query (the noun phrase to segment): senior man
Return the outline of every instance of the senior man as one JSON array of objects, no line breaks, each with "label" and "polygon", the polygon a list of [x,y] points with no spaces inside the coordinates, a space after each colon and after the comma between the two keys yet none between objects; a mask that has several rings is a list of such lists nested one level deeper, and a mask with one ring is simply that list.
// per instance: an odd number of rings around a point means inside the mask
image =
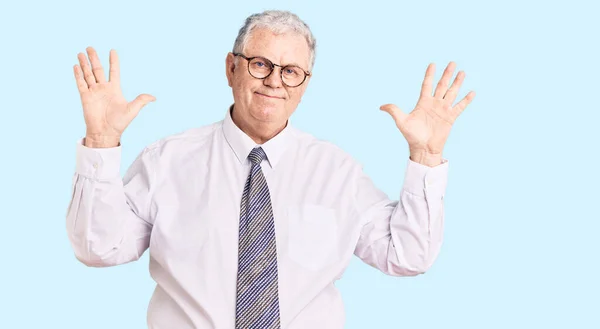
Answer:
[{"label": "senior man", "polygon": [[334,284],[343,274],[353,255],[390,276],[411,276],[423,273],[430,267],[440,250],[444,217],[443,198],[446,189],[448,161],[442,157],[442,150],[454,121],[475,96],[473,92],[452,106],[465,75],[461,71],[449,86],[455,65],[451,61],[433,92],[434,64],[428,66],[417,106],[409,115],[390,104],[380,107],[391,114],[397,126],[408,142],[410,153],[399,200],[391,200],[373,184],[358,162],[339,148],[295,128],[288,121],[300,102],[311,78],[315,55],[315,40],[308,26],[295,15],[284,11],[266,11],[247,18],[226,60],[226,76],[233,93],[234,104],[228,107],[223,120],[162,138],[144,148],[121,179],[121,134],[144,105],[156,99],[144,93],[131,102],[126,101],[121,92],[118,56],[112,49],[109,56],[110,68],[107,81],[95,49],[87,48],[88,59],[83,53],[78,54],[79,64],[74,66],[74,74],[81,97],[87,134],[78,141],[72,200],[67,211],[67,231],[77,259],[87,265],[97,267],[113,266],[137,260],[149,248],[150,274],[157,284],[148,308],[148,328],[328,328],[342,328],[345,321],[342,299]]}]

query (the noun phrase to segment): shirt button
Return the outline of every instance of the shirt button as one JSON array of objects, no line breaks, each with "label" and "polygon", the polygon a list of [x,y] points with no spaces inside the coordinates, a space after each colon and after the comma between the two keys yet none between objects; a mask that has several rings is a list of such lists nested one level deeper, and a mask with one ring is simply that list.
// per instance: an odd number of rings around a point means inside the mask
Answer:
[{"label": "shirt button", "polygon": [[98,165],[97,163],[94,163],[93,166],[94,169],[97,169]]}]

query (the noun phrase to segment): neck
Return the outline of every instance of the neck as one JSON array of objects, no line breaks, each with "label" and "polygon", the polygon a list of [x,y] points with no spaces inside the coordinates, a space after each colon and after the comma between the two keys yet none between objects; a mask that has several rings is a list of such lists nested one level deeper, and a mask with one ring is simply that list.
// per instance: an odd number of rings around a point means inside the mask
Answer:
[{"label": "neck", "polygon": [[232,120],[236,126],[252,139],[255,143],[259,144],[263,144],[281,132],[287,125],[287,121],[282,125],[257,121],[249,122],[253,119],[249,118],[246,118],[240,115],[241,111],[235,111],[232,106],[231,113]]}]

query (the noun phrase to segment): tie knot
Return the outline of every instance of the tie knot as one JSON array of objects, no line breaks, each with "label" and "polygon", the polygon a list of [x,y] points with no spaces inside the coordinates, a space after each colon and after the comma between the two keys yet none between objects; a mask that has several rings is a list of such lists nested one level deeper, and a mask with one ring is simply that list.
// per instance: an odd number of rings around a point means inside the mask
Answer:
[{"label": "tie knot", "polygon": [[261,147],[255,147],[250,153],[248,157],[252,164],[252,165],[256,165],[261,164],[262,160],[266,159],[266,155],[264,151]]}]

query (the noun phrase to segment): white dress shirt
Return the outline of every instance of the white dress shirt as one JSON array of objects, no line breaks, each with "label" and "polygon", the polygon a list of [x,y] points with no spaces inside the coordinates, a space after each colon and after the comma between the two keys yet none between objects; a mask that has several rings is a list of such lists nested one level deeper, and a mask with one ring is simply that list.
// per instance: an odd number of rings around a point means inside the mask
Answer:
[{"label": "white dress shirt", "polygon": [[[256,145],[232,120],[229,110],[224,120],[212,124],[187,130],[156,141],[143,149],[121,179],[121,146],[110,148],[88,148],[78,141],[75,173],[73,179],[73,195],[67,211],[66,226],[76,258],[87,265],[97,267],[112,266],[137,260],[149,248],[150,274],[157,284],[148,307],[147,324],[150,329],[234,328],[235,319],[239,216],[242,191],[251,166],[247,156]],[[353,255],[390,276],[411,276],[425,272],[432,264],[441,248],[444,216],[443,199],[447,181],[448,160],[432,168],[408,160],[403,186],[398,201],[391,200],[375,186],[357,161],[339,148],[295,128],[289,123],[284,130],[262,146],[268,158],[261,165],[269,187],[274,215],[277,249],[281,327],[287,329],[344,328],[345,316],[341,295],[334,284],[343,274]]]}]

